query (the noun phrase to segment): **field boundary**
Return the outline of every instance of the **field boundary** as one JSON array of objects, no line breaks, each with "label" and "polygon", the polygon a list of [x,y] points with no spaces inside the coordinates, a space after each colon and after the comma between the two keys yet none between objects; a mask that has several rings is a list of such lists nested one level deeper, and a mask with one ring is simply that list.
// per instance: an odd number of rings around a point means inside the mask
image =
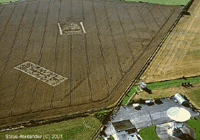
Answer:
[{"label": "field boundary", "polygon": [[13,125],[7,125],[0,127],[0,133],[13,131],[14,130],[20,130],[20,129],[33,127],[49,124],[60,122],[73,119],[78,118],[87,117],[96,112],[99,112],[103,110],[110,110],[114,107],[110,106],[112,107],[107,107],[106,109],[106,107],[93,110],[83,111],[81,113],[81,111],[74,114],[73,114],[62,116],[51,118],[44,119],[38,120],[33,120],[22,123],[20,123]]},{"label": "field boundary", "polygon": [[[171,79],[164,80],[151,82],[145,83],[147,84],[151,84],[159,82],[164,82],[176,80],[183,79],[183,77],[179,77],[181,78]],[[194,76],[185,77],[184,75],[185,78],[191,78],[200,77],[200,75],[196,75]]]},{"label": "field boundary", "polygon": [[[7,5],[14,4],[18,3],[16,4],[23,2],[29,2],[40,1],[38,0],[23,0],[25,1],[21,0],[18,0],[11,3],[9,2],[0,3],[0,6]],[[11,0],[11,1],[12,1],[13,0]]]}]

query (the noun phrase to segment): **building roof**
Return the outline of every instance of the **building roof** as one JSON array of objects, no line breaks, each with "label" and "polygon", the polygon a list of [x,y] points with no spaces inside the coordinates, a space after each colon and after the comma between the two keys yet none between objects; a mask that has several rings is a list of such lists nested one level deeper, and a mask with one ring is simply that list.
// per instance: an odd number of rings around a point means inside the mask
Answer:
[{"label": "building roof", "polygon": [[116,131],[120,131],[125,130],[136,128],[130,121],[131,120],[122,120],[124,121],[112,122],[112,123]]}]

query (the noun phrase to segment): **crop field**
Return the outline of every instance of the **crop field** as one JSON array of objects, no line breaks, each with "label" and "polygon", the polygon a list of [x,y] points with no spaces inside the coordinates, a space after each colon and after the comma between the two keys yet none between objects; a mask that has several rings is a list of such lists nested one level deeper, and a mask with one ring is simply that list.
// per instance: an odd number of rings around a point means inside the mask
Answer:
[{"label": "crop field", "polygon": [[134,79],[156,47],[175,21],[183,6],[169,6],[138,3],[120,3],[100,1],[80,0],[39,0],[37,1],[30,1],[18,2],[5,5],[0,5],[0,16],[1,20],[0,25],[0,96],[0,126],[9,124],[13,124],[26,121],[75,113],[105,107],[112,104],[117,101],[122,94]]},{"label": "crop field", "polygon": [[200,20],[200,1],[196,0],[195,0],[191,6],[189,10],[189,11],[191,15],[184,15],[180,20],[174,29],[170,34],[164,43],[152,62],[148,67],[144,74],[141,77],[142,80],[146,82],[152,82],[164,80],[174,79],[179,78],[183,76],[189,77],[191,76],[200,75]]}]

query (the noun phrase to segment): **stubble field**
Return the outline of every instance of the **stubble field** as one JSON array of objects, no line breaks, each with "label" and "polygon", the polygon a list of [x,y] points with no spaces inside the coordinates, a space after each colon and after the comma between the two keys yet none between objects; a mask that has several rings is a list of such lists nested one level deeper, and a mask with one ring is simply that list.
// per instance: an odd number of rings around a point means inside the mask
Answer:
[{"label": "stubble field", "polygon": [[166,80],[179,78],[184,76],[187,77],[193,76],[200,75],[200,41],[200,1],[194,1],[189,10],[189,11],[191,15],[184,15],[174,29],[170,34],[164,43],[152,62],[148,67],[144,74],[140,78],[146,82],[152,82]]}]

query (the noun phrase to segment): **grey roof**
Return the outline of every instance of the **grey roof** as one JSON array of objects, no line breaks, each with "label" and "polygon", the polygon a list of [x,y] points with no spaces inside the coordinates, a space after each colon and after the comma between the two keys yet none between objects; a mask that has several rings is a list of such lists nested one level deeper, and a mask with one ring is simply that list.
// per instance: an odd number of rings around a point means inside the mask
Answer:
[{"label": "grey roof", "polygon": [[119,131],[131,129],[135,129],[135,126],[132,124],[130,120],[122,120],[124,121],[112,122],[112,123],[116,131]]}]

